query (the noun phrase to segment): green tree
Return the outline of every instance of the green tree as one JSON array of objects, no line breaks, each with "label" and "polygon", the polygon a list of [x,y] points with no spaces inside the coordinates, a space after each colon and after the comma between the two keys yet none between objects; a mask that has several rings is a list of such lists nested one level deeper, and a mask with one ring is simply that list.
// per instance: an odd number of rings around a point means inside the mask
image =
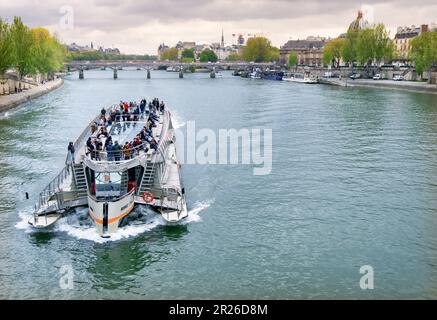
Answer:
[{"label": "green tree", "polygon": [[214,51],[210,49],[204,49],[201,53],[199,58],[200,60],[200,62],[215,62],[219,59],[218,58]]},{"label": "green tree", "polygon": [[350,29],[347,33],[344,45],[342,52],[342,56],[343,60],[349,63],[354,63],[352,62],[356,61],[357,53],[356,55],[357,50],[357,46],[358,30]]},{"label": "green tree", "polygon": [[64,48],[59,42],[56,37],[52,36],[47,29],[43,28],[35,28],[30,30],[33,38],[33,44],[31,48],[33,60],[32,63],[35,70],[44,75],[50,74],[61,69],[65,57],[65,53]]},{"label": "green tree", "polygon": [[184,62],[191,62],[195,60],[195,54],[193,49],[184,49],[181,54],[181,60]]},{"label": "green tree", "polygon": [[226,61],[239,61],[241,60],[241,56],[236,53],[231,53],[226,59]]},{"label": "green tree", "polygon": [[244,61],[265,62],[273,61],[279,58],[279,49],[272,46],[270,40],[264,37],[253,37],[248,40],[246,45],[243,49],[242,57]]},{"label": "green tree", "polygon": [[0,18],[0,79],[4,74],[13,64],[13,48],[11,40],[11,36],[10,29],[9,25]]},{"label": "green tree", "polygon": [[356,61],[361,65],[371,64],[374,56],[374,44],[373,29],[364,29],[359,31],[357,39],[356,48]]},{"label": "green tree", "polygon": [[174,47],[169,49],[168,49],[164,51],[161,55],[161,59],[164,60],[169,60],[174,61],[178,60],[178,49]]},{"label": "green tree", "polygon": [[340,62],[342,57],[342,53],[343,53],[346,40],[341,38],[337,38],[333,40],[332,40],[325,45],[323,51],[323,61],[325,65],[332,65],[337,68],[340,66]]},{"label": "green tree", "polygon": [[373,58],[378,64],[384,60],[389,61],[393,59],[395,52],[395,45],[392,39],[390,39],[389,33],[383,24],[377,24],[373,29],[373,39],[374,47]]},{"label": "green tree", "polygon": [[411,48],[410,57],[414,62],[417,72],[421,75],[432,67],[433,64],[437,62],[437,32],[425,32],[411,41]]},{"label": "green tree", "polygon": [[270,51],[269,56],[267,61],[278,61],[280,57],[280,53],[279,48],[272,46]]},{"label": "green tree", "polygon": [[347,34],[342,53],[343,59],[348,62],[352,62],[356,61],[363,65],[369,65],[374,63],[379,63],[385,60],[392,60],[394,55],[395,48],[393,42],[390,38],[388,32],[383,24],[379,24],[373,27],[360,30],[349,30]]},{"label": "green tree", "polygon": [[297,67],[298,63],[298,53],[296,51],[292,51],[289,53],[288,60],[288,66],[291,67]]},{"label": "green tree", "polygon": [[28,27],[24,25],[19,17],[15,17],[10,29],[11,31],[11,37],[13,46],[14,62],[14,66],[18,72],[20,77],[35,73],[35,69],[32,54],[33,38]]}]

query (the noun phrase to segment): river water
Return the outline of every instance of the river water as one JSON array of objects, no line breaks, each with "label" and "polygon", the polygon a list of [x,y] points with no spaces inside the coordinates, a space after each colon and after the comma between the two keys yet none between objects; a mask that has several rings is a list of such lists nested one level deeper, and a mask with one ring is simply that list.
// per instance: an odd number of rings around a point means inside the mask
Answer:
[{"label": "river water", "polygon": [[[151,81],[146,79],[145,71],[118,71],[119,80],[112,80],[112,71],[85,71],[85,80],[78,80],[78,75],[73,73],[61,88],[0,117],[0,298],[27,298],[79,299],[94,298],[162,299],[185,298],[327,298],[435,298],[437,294],[437,95],[363,88],[341,88],[236,78],[225,72],[224,78],[210,79],[208,74],[187,74],[184,79],[178,79],[178,74],[154,70]],[[273,131],[273,161],[271,175],[253,176],[253,165],[183,165],[183,175],[190,214],[188,220],[178,227],[165,226],[160,218],[146,208],[137,208],[147,219],[133,222],[108,241],[98,237],[87,219],[86,210],[77,210],[75,214],[62,219],[53,230],[42,232],[33,231],[27,224],[39,192],[63,167],[68,142],[75,139],[102,107],[124,100],[138,100],[142,98],[163,98],[172,110],[176,125],[183,131],[188,121],[195,120],[197,128],[221,129],[264,128]],[[374,273],[374,290],[360,289],[360,266],[371,265]],[[73,275],[73,289],[63,289],[62,283],[66,270]],[[30,194],[30,200],[25,200],[25,191]]]}]

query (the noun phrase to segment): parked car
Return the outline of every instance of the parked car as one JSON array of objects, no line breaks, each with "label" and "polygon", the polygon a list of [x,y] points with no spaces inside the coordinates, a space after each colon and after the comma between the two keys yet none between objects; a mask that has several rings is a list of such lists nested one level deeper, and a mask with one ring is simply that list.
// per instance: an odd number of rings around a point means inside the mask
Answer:
[{"label": "parked car", "polygon": [[350,77],[350,79],[356,79],[361,78],[361,74],[352,74]]},{"label": "parked car", "polygon": [[382,74],[376,74],[373,78],[373,80],[380,80],[384,79],[384,75]]},{"label": "parked car", "polygon": [[405,78],[401,75],[395,75],[393,78],[394,81],[403,81],[404,79]]}]

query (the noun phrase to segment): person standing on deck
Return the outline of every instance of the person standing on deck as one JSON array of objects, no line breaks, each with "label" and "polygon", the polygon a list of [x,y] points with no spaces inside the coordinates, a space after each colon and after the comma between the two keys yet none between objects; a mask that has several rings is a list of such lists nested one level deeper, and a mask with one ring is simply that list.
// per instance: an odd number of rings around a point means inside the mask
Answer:
[{"label": "person standing on deck", "polygon": [[118,145],[118,141],[115,141],[114,146],[113,145],[112,149],[115,159],[115,161],[120,161],[121,155],[121,148],[119,144]]},{"label": "person standing on deck", "polygon": [[68,146],[67,165],[68,164],[74,164],[75,162],[75,156],[74,158],[75,149],[73,143],[74,142],[70,142]]},{"label": "person standing on deck", "polygon": [[123,152],[125,161],[126,160],[130,159],[131,151],[130,147],[128,142],[127,141],[123,147]]},{"label": "person standing on deck", "polygon": [[114,151],[113,153],[114,148],[112,144],[112,141],[110,141],[106,147],[107,156],[107,160],[110,161],[114,161]]},{"label": "person standing on deck", "polygon": [[97,131],[98,127],[97,123],[94,121],[91,126],[91,134],[93,134]]}]

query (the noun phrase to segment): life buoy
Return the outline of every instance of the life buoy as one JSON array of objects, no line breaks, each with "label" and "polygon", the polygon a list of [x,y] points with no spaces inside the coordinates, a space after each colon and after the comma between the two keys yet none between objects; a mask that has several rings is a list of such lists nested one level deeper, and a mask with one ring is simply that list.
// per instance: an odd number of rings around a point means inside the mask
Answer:
[{"label": "life buoy", "polygon": [[147,191],[148,192],[144,192],[142,196],[143,200],[148,204],[152,203],[154,199],[154,195],[151,192]]}]

